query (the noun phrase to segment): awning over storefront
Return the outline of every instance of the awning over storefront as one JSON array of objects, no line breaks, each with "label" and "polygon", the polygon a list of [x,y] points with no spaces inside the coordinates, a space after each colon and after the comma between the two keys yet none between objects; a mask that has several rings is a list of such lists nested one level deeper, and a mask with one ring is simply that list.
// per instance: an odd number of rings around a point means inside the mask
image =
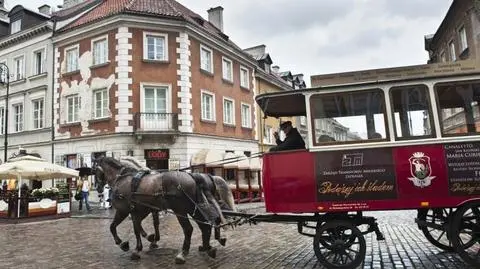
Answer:
[{"label": "awning over storefront", "polygon": [[192,157],[191,162],[191,166],[200,166],[204,165],[206,167],[222,167],[222,161],[224,158],[224,153],[218,150],[204,149],[203,149],[199,151]]},{"label": "awning over storefront", "polygon": [[231,152],[227,152],[224,157],[223,160],[223,168],[228,169],[234,169],[238,168],[238,156]]}]

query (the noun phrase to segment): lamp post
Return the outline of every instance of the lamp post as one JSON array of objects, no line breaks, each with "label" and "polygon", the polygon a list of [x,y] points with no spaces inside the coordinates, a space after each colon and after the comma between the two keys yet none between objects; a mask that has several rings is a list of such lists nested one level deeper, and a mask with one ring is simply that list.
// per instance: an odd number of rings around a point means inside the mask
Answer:
[{"label": "lamp post", "polygon": [[0,63],[0,83],[7,86],[6,87],[5,107],[4,122],[4,162],[8,161],[7,160],[8,142],[8,111],[9,89],[9,80],[10,74],[8,66],[4,63]]}]

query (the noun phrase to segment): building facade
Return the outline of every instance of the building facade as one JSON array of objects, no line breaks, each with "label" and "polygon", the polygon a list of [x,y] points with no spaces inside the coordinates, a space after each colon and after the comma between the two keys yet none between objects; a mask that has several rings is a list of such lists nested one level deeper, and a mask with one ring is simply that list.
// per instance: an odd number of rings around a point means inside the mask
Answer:
[{"label": "building facade", "polygon": [[[255,74],[255,86],[257,94],[261,94],[273,92],[288,91],[296,89],[305,88],[305,83],[301,74],[294,76],[291,75],[291,71],[282,72],[291,76],[282,76],[279,66],[272,66],[273,62],[270,54],[266,52],[266,45],[260,45],[245,49],[243,50],[251,55],[257,62]],[[256,116],[259,150],[261,152],[268,152],[269,149],[276,144],[274,136],[274,132],[279,132],[279,126],[281,122],[289,120],[293,122],[299,130],[306,129],[306,121],[302,121],[292,118],[284,117],[280,119],[272,118],[265,118],[261,109],[256,104],[258,113]]]},{"label": "building facade", "polygon": [[[446,63],[446,64],[463,60],[469,60],[480,61],[480,40],[477,38],[480,34],[480,2],[475,0],[454,0],[451,5],[447,13],[436,32],[433,34],[425,36],[425,48],[429,54],[429,59],[428,63]],[[462,133],[466,132],[466,123],[467,119],[464,107],[458,106],[452,104],[451,108],[442,109],[442,123],[447,133]],[[474,104],[473,109],[476,128],[480,131],[480,113],[478,104]]]},{"label": "building facade", "polygon": [[[40,7],[37,12],[18,5],[7,11],[4,6],[4,1],[0,1],[0,61],[2,69],[0,83],[0,139],[5,140],[6,134],[7,150],[4,146],[2,152],[7,151],[7,159],[16,155],[21,147],[25,149],[30,153],[35,153],[47,160],[52,161],[52,112],[52,101],[50,97],[52,93],[52,56],[53,52],[51,38],[53,30],[50,14],[50,7],[46,5]],[[5,161],[2,154],[1,159]]]},{"label": "building facade", "polygon": [[[257,151],[254,96],[255,92],[255,60],[236,46],[223,31],[223,8],[219,7],[209,10],[209,21],[205,19],[173,0],[158,1],[155,7],[148,6],[149,1],[138,0],[134,1],[85,1],[68,9],[78,10],[70,15],[66,9],[58,17],[53,40],[55,57],[54,90],[55,160],[70,167],[91,166],[95,158],[102,155],[113,156],[131,155],[140,160],[144,160],[149,167],[155,169],[166,169],[170,159],[179,161],[181,167],[188,167],[193,156],[202,149],[228,150],[241,154]],[[83,11],[79,13],[77,6],[83,6]]]},{"label": "building facade", "polygon": [[476,38],[480,33],[480,5],[479,1],[473,0],[454,0],[451,5],[447,13],[436,32],[436,33],[425,36],[425,48],[429,54],[429,63],[454,62],[459,60],[476,59],[480,56],[480,41]]}]

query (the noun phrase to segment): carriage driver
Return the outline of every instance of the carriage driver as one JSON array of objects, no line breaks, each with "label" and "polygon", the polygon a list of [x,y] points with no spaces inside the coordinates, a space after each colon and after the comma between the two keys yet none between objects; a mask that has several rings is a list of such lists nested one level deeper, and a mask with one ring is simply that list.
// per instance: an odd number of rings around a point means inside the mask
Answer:
[{"label": "carriage driver", "polygon": [[305,143],[303,139],[297,129],[292,127],[292,121],[286,121],[280,124],[280,130],[283,131],[286,137],[283,141],[280,140],[278,132],[274,132],[274,136],[276,140],[277,146],[271,148],[269,152],[279,151],[290,150],[301,149],[305,149]]}]

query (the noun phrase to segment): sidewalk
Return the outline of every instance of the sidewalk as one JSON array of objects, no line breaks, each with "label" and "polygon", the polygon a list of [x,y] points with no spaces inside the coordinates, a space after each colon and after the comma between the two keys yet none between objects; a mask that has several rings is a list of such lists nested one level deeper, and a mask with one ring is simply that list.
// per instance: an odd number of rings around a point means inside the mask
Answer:
[{"label": "sidewalk", "polygon": [[[100,201],[96,190],[91,190],[89,197],[89,203],[91,207],[91,212],[87,211],[85,205],[83,205],[82,211],[78,211],[79,202],[72,198],[73,200],[72,202],[71,217],[74,218],[99,219],[113,219],[115,212],[115,208],[106,209],[100,206]],[[236,204],[237,211],[244,211],[255,210],[265,208],[265,202],[256,202],[254,203],[248,203]],[[74,193],[73,192],[72,197],[73,197]]]}]

